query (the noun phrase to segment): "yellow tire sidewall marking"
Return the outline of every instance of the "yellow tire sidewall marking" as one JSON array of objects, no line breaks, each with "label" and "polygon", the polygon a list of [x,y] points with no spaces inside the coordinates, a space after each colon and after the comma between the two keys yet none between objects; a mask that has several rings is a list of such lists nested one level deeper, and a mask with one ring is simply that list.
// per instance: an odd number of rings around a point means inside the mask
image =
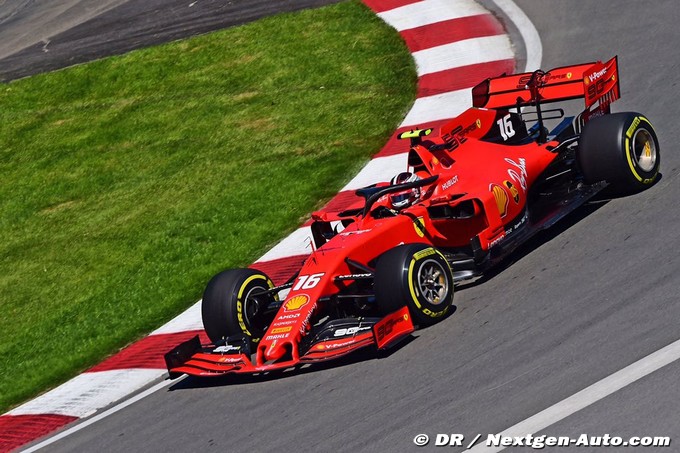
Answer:
[{"label": "yellow tire sidewall marking", "polygon": [[[243,333],[247,335],[252,338],[252,335],[245,324],[243,313],[243,294],[248,284],[254,281],[259,280],[265,280],[269,288],[273,288],[273,283],[269,279],[262,275],[253,275],[246,279],[241,285],[238,292],[237,297],[237,317],[239,325]],[[260,339],[252,339],[255,343]]]},{"label": "yellow tire sidewall marking", "polygon": [[633,151],[631,148],[631,144],[630,142],[635,132],[638,128],[641,122],[645,122],[649,126],[652,131],[654,131],[653,127],[649,121],[645,117],[641,116],[637,116],[633,121],[631,125],[628,129],[626,133],[625,144],[625,148],[626,156],[628,163],[630,169],[633,175],[639,182],[646,183],[645,181],[653,181],[656,175],[653,177],[646,180],[639,174],[633,162]]},{"label": "yellow tire sidewall marking", "polygon": [[[450,269],[445,257],[437,250],[431,247],[430,248],[424,249],[414,254],[409,265],[408,274],[408,284],[410,293],[413,301],[419,310],[428,316],[433,317],[438,317],[443,315],[447,312],[449,307],[447,306],[442,312],[436,313],[428,309],[424,309],[420,303],[417,296],[417,291],[414,287],[413,280],[413,270],[417,262],[424,258],[435,254],[441,257]],[[454,291],[451,285],[450,286],[450,291]]]}]

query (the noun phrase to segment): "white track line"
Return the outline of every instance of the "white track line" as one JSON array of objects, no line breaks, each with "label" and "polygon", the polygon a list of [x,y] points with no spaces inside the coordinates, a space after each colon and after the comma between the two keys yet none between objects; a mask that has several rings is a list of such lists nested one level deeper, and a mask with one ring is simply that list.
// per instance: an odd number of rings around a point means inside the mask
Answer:
[{"label": "white track line", "polygon": [[[529,434],[534,434],[627,386],[632,383],[673,362],[680,359],[680,339],[647,356],[620,370],[546,409],[505,430],[499,434],[503,436],[523,437]],[[503,450],[507,447],[488,447],[484,444],[479,444],[468,451],[475,452],[498,452]]]},{"label": "white track line", "polygon": [[22,405],[7,413],[7,415],[33,415],[46,413],[84,418],[93,414],[99,409],[124,398],[164,375],[167,371],[163,369],[122,369],[83,373],[50,391]]},{"label": "white track line", "polygon": [[105,411],[100,414],[82,422],[51,437],[22,451],[24,453],[34,452],[62,439],[93,424],[107,417],[164,388],[179,382],[186,377],[182,377],[176,380],[165,380],[138,394]]},{"label": "white track line", "polygon": [[521,8],[520,8],[511,0],[493,0],[496,4],[508,17],[517,27],[525,44],[527,61],[526,62],[525,72],[530,72],[539,69],[542,63],[542,55],[543,51],[540,36],[534,25]]}]

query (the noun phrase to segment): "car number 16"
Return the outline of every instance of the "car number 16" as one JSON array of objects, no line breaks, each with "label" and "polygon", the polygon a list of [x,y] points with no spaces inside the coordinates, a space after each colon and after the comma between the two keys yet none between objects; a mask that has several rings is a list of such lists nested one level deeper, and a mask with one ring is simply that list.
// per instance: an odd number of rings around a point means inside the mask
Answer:
[{"label": "car number 16", "polygon": [[298,281],[292,289],[294,290],[305,289],[311,289],[318,285],[322,276],[326,273],[316,273],[318,274],[304,275],[298,277]]}]

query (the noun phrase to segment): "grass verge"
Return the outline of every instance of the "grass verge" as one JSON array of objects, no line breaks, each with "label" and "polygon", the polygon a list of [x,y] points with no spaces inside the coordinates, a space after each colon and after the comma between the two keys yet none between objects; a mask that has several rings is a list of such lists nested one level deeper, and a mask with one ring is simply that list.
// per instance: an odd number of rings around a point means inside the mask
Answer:
[{"label": "grass verge", "polygon": [[356,0],[318,9],[271,17],[255,23],[13,82],[0,87],[0,348],[0,412],[80,372],[176,315],[200,297],[204,284],[215,273],[227,267],[246,266],[299,225],[302,219],[334,194],[381,147],[414,100],[416,77],[413,62],[398,35]]}]

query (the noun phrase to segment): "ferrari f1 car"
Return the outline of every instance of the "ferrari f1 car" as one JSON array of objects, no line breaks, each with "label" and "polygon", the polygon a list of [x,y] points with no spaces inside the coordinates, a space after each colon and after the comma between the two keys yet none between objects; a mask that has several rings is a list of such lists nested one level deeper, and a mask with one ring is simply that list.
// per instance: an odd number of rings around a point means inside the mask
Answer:
[{"label": "ferrari f1 car", "polygon": [[[629,195],[652,186],[659,177],[659,144],[650,120],[638,113],[611,113],[610,105],[620,97],[617,57],[610,60],[487,79],[472,89],[473,107],[437,129],[425,128],[402,133],[400,138],[410,140],[407,174],[357,191],[358,202],[342,213],[313,213],[311,229],[314,250],[288,282],[276,287],[267,275],[255,269],[227,270],[215,276],[206,287],[202,303],[203,323],[211,344],[201,345],[198,336],[165,354],[171,378],[183,374],[213,376],[228,373],[263,373],[339,357],[369,345],[379,350],[391,347],[417,328],[438,322],[451,310],[456,282],[478,277],[539,231],[547,228],[604,190],[607,196]],[[567,116],[559,105],[545,105],[583,98],[586,107],[575,116]]]}]

